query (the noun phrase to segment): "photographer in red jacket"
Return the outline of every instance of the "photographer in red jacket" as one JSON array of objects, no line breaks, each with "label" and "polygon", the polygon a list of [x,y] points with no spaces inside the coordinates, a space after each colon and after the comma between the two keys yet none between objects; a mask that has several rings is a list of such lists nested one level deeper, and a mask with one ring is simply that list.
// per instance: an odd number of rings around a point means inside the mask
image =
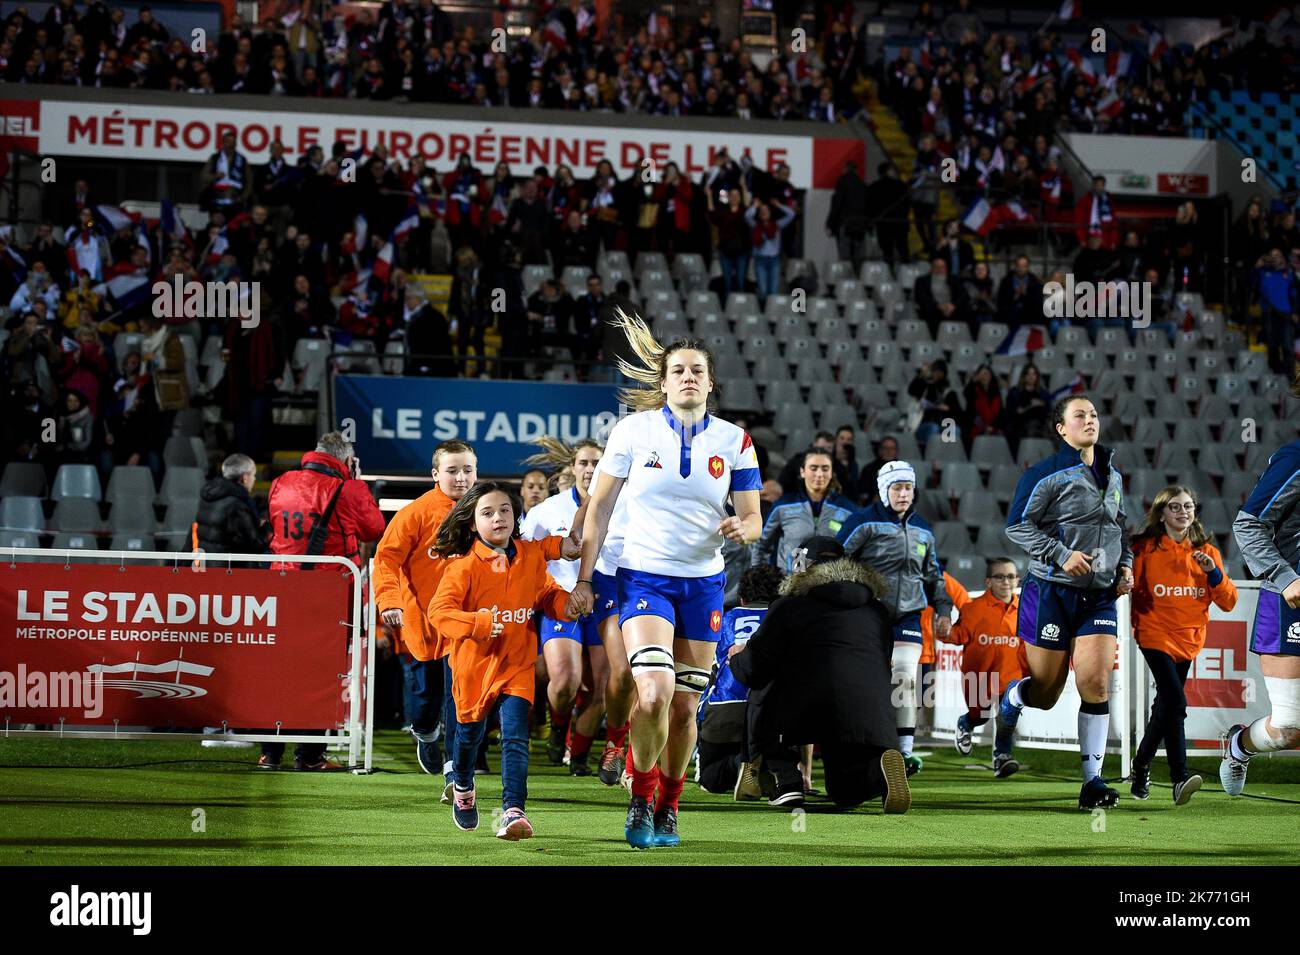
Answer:
[{"label": "photographer in red jacket", "polygon": [[[269,499],[269,518],[272,528],[271,552],[277,555],[341,555],[362,566],[361,543],[379,541],[385,529],[385,520],[366,484],[357,478],[360,468],[353,446],[338,431],[322,435],[315,451],[304,454],[301,468],[282,475],[272,483]],[[295,769],[302,771],[334,770],[341,767],[324,757],[325,744],[302,743],[295,749]],[[278,769],[285,749],[281,742],[263,744],[258,768]],[[274,566],[309,571],[317,565],[285,562]]]}]

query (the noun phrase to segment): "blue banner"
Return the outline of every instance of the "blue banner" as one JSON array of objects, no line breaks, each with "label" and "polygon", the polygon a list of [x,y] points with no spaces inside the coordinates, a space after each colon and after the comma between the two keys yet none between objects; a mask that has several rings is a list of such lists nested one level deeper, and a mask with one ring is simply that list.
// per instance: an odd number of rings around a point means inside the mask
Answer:
[{"label": "blue banner", "polygon": [[617,386],[606,384],[342,375],[335,377],[335,414],[339,429],[351,434],[365,473],[429,474],[434,448],[444,440],[457,439],[470,443],[476,451],[480,475],[513,476],[522,470],[521,460],[540,450],[530,442],[548,434],[570,443],[592,436],[603,443],[619,414]]}]

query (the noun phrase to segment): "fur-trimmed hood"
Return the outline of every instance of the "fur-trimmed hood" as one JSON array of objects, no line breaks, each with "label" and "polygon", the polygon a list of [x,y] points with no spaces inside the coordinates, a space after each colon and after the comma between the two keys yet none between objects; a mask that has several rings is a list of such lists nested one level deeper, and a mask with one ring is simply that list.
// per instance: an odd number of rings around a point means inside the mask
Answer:
[{"label": "fur-trimmed hood", "polygon": [[816,564],[804,571],[791,575],[781,582],[779,593],[783,596],[806,596],[814,589],[830,584],[856,584],[869,590],[869,597],[853,603],[864,603],[870,599],[879,599],[888,592],[883,578],[871,567],[849,558],[841,558]]}]

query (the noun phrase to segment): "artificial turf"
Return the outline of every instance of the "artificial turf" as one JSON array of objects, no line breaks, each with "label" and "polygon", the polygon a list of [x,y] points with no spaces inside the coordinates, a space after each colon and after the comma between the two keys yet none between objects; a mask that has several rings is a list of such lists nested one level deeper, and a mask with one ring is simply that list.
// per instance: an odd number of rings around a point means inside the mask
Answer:
[{"label": "artificial turf", "polygon": [[[1217,760],[1192,760],[1207,785],[1186,807],[1174,808],[1162,762],[1156,765],[1151,800],[1139,804],[1122,785],[1122,804],[1100,816],[1077,810],[1077,755],[1023,749],[1024,771],[1002,782],[977,761],[988,758],[987,747],[966,758],[937,747],[912,782],[913,808],[905,816],[884,816],[878,803],[840,814],[816,799],[796,814],[703,792],[689,781],[682,798],[681,847],[640,852],[626,846],[622,832],[627,793],[546,764],[543,744],[533,743],[528,810],[536,838],[512,844],[494,838],[490,825],[501,792],[497,775],[479,776],[478,789],[483,822],[476,833],[458,832],[439,799],[442,780],[419,772],[409,736],[387,730],[376,735],[376,772],[369,776],[260,771],[253,768],[257,750],[203,749],[195,742],[0,739],[0,865],[296,865],[307,864],[680,865],[999,864],[1074,865],[1294,864],[1300,860],[1294,836],[1300,805],[1300,760],[1258,759],[1252,763],[1246,797],[1230,799],[1217,786]],[[1118,758],[1108,756],[1106,770],[1118,774]]]}]

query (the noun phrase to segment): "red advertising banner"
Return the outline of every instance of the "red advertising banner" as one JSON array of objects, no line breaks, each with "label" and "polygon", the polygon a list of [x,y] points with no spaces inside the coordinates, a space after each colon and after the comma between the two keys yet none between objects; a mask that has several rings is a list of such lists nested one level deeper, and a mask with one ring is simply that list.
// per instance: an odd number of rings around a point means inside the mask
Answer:
[{"label": "red advertising banner", "polygon": [[337,141],[368,153],[381,144],[400,162],[421,154],[436,170],[450,169],[463,152],[485,169],[500,161],[527,168],[568,164],[579,179],[592,175],[601,160],[610,160],[620,178],[676,163],[682,173],[694,179],[707,170],[723,148],[734,158],[748,156],[758,168],[772,172],[782,163],[789,164],[791,183],[797,188],[833,188],[847,160],[865,168],[865,151],[861,139],[809,136],[806,129],[786,135],[636,126],[634,118],[611,118],[609,126],[568,125],[540,117],[536,122],[503,122],[488,109],[477,123],[425,115],[393,116],[368,114],[358,105],[355,112],[319,113],[292,111],[280,103],[266,110],[224,109],[200,104],[201,97],[170,105],[0,99],[0,144],[49,156],[203,163],[218,149],[223,135],[229,131],[251,163],[264,162],[272,141],[279,140],[292,160],[318,144],[327,150]]},{"label": "red advertising banner", "polygon": [[285,572],[209,565],[206,572],[162,567],[29,564],[0,563],[0,718],[16,723],[110,725],[187,729],[226,725],[233,729],[334,730],[348,717],[349,627],[341,625],[351,614],[351,575],[343,568],[323,564],[318,570]]}]

